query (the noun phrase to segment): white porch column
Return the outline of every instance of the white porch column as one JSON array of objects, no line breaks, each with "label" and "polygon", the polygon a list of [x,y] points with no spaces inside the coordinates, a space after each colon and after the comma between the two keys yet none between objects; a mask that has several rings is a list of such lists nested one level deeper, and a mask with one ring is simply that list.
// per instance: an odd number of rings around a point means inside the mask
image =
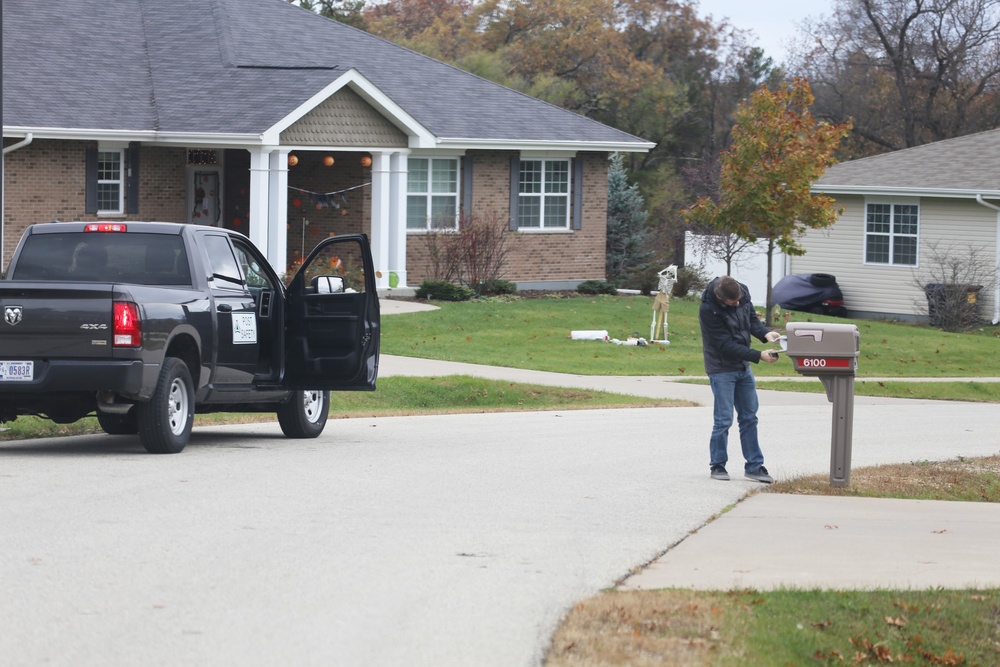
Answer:
[{"label": "white porch column", "polygon": [[389,168],[390,156],[386,153],[373,153],[372,157],[371,188],[371,237],[372,252],[376,274],[376,285],[378,289],[388,288],[389,270],[390,206],[390,173]]},{"label": "white porch column", "polygon": [[391,154],[390,163],[390,193],[389,216],[389,271],[396,274],[398,278],[397,289],[407,287],[406,255],[407,255],[406,214],[408,171],[408,158],[409,150]]},{"label": "white porch column", "polygon": [[269,181],[270,181],[269,162],[270,148],[261,147],[250,150],[250,174],[249,213],[248,228],[245,232],[256,247],[267,255],[268,251]]},{"label": "white porch column", "polygon": [[268,233],[266,255],[268,261],[279,275],[283,275],[287,268],[287,251],[288,229],[287,219],[288,183],[288,164],[287,159],[289,151],[285,148],[271,152],[269,157],[270,171],[268,204],[269,208],[268,221]]}]

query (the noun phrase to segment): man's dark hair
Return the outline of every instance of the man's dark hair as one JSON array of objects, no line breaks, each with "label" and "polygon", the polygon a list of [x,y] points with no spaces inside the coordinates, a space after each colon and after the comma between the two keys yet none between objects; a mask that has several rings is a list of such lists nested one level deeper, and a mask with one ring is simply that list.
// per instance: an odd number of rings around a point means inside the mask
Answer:
[{"label": "man's dark hair", "polygon": [[721,300],[740,300],[743,296],[743,291],[741,285],[734,279],[730,276],[723,276],[719,278],[714,287],[714,292],[717,298]]}]

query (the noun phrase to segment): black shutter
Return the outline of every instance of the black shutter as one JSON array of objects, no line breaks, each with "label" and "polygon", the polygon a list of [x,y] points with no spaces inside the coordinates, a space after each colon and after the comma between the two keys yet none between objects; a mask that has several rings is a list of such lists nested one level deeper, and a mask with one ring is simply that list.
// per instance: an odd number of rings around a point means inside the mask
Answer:
[{"label": "black shutter", "polygon": [[571,224],[573,230],[580,230],[582,226],[583,186],[583,160],[579,158],[572,159],[572,220]]},{"label": "black shutter", "polygon": [[463,211],[466,215],[471,215],[473,203],[473,177],[474,159],[470,156],[464,156],[461,161],[462,173],[462,200],[461,204]]},{"label": "black shutter", "polygon": [[510,166],[510,230],[515,232],[518,228],[518,213],[519,191],[519,173],[520,163],[519,156],[511,157]]},{"label": "black shutter", "polygon": [[96,214],[98,209],[97,196],[97,186],[98,176],[97,174],[98,152],[97,148],[87,148],[85,152],[85,212]]},{"label": "black shutter", "polygon": [[126,201],[126,213],[131,214],[137,214],[139,211],[139,171],[140,161],[139,156],[140,150],[140,146],[138,142],[131,142],[127,152],[127,160],[126,193],[125,197]]}]

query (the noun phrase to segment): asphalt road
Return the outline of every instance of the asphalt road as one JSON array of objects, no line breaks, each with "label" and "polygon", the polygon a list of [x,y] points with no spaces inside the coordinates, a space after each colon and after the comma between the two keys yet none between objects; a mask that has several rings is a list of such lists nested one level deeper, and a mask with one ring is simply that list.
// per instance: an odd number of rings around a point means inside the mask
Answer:
[{"label": "asphalt road", "polygon": [[[540,664],[553,629],[572,603],[601,591],[658,555],[753,488],[750,481],[713,482],[706,469],[710,407],[634,409],[333,420],[319,440],[286,441],[275,424],[198,429],[186,450],[177,456],[148,456],[134,437],[93,436],[0,443],[0,666],[223,665],[527,666]],[[858,399],[855,408],[853,465],[983,455],[1000,452],[1000,406],[944,402]],[[761,434],[768,467],[776,477],[829,470],[830,405],[820,395],[762,393]],[[644,379],[606,379],[587,384],[626,382],[648,393],[690,398],[707,389]],[[427,366],[426,375],[452,371],[451,366]],[[383,360],[385,375],[392,372],[393,358]],[[574,380],[547,374],[552,383]]]}]

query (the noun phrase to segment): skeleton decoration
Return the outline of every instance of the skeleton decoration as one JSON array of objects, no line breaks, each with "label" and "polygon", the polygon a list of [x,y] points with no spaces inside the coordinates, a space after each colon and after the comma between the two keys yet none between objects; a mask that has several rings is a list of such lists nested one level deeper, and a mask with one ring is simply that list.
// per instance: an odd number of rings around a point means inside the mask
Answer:
[{"label": "skeleton decoration", "polygon": [[653,320],[651,326],[650,342],[655,343],[669,344],[667,337],[667,323],[672,289],[677,280],[677,265],[671,265],[659,272],[658,292],[653,301]]}]

